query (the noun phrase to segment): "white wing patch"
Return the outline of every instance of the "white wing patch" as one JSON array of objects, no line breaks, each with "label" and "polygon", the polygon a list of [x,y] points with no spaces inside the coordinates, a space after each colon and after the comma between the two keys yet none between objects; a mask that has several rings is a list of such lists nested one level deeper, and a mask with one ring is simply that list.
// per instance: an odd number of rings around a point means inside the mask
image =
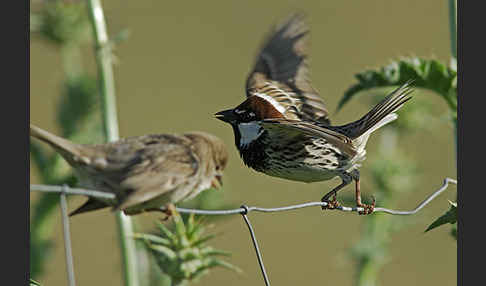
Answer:
[{"label": "white wing patch", "polygon": [[259,93],[257,92],[252,95],[254,95],[259,97],[262,98],[267,101],[281,113],[284,113],[286,110],[287,109],[283,106],[273,98],[272,97],[267,95],[263,93]]},{"label": "white wing patch", "polygon": [[258,138],[263,132],[264,131],[262,127],[255,122],[251,122],[247,123],[240,123],[237,125],[240,132],[241,137],[240,140],[240,146],[242,147],[246,146]]}]

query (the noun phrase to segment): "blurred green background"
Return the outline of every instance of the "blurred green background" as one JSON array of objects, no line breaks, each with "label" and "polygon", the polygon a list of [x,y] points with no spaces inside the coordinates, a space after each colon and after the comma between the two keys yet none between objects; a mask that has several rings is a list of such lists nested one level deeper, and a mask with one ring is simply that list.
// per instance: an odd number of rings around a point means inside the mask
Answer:
[{"label": "blurred green background", "polygon": [[[449,13],[447,1],[195,1],[112,1],[102,1],[109,33],[112,37],[127,28],[131,36],[113,50],[116,56],[115,75],[120,133],[122,137],[154,133],[175,133],[198,129],[210,132],[226,140],[231,158],[224,179],[224,200],[229,203],[274,207],[319,200],[323,194],[339,183],[338,179],[320,183],[306,184],[282,180],[254,172],[243,165],[236,150],[231,129],[213,117],[214,112],[238,105],[244,97],[244,81],[252,66],[257,50],[270,27],[295,11],[306,12],[311,31],[310,50],[311,80],[326,102],[334,124],[342,124],[357,119],[370,109],[371,96],[357,97],[336,114],[335,108],[344,91],[355,82],[353,75],[365,69],[383,66],[402,56],[433,57],[447,64],[450,57]],[[325,285],[330,284],[353,285],[355,264],[348,250],[359,240],[366,217],[335,212],[323,212],[318,208],[310,208],[290,213],[269,214],[251,213],[250,217],[263,253],[264,263],[273,285]],[[380,271],[380,285],[456,285],[456,241],[449,235],[450,227],[442,227],[424,234],[425,228],[448,208],[447,199],[455,200],[455,186],[415,216],[399,219],[412,225],[391,234],[388,262]],[[452,126],[446,115],[447,107],[443,99],[420,90],[407,105],[426,103],[432,107],[430,111],[434,119],[422,123],[431,129],[420,129],[400,138],[397,144],[420,169],[416,191],[397,195],[395,209],[410,209],[441,185],[444,177],[456,177]],[[114,216],[109,209],[77,216],[70,220],[77,285],[122,285],[120,256]],[[30,122],[59,135],[55,114],[59,102],[64,75],[60,51],[44,41],[32,36],[30,47]],[[239,215],[227,219],[214,221],[211,231],[220,234],[209,244],[234,253],[228,260],[243,270],[243,275],[217,268],[195,285],[262,285],[263,281],[247,229]],[[37,280],[48,286],[67,285],[60,217],[55,228],[55,253],[47,262],[45,274]],[[143,214],[134,218],[138,231],[151,230],[158,214]],[[92,45],[85,44],[82,51],[83,68],[96,74]],[[361,168],[363,196],[368,197],[374,192],[366,160]],[[370,138],[368,145],[368,160],[376,160],[380,131]],[[86,198],[74,197],[69,202],[71,210],[81,204]],[[40,183],[35,166],[31,165],[31,183]],[[38,194],[31,193],[31,205],[35,204]],[[353,193],[351,185],[339,194]]]}]

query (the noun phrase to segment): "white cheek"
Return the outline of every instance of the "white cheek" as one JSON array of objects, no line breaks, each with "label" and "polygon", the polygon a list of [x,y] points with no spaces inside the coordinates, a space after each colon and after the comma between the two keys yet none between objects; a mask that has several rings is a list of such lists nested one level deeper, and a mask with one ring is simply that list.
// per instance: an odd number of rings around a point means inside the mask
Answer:
[{"label": "white cheek", "polygon": [[251,123],[242,123],[238,124],[238,128],[240,132],[241,136],[240,141],[240,146],[245,146],[249,144],[258,138],[263,132],[263,128],[262,128],[256,123],[255,123],[249,122]]}]

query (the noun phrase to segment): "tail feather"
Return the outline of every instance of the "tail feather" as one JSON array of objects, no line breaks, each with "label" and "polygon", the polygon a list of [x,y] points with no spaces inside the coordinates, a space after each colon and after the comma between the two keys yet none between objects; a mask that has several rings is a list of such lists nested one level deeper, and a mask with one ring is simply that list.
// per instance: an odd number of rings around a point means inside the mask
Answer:
[{"label": "tail feather", "polygon": [[58,151],[63,157],[69,161],[75,156],[82,157],[81,154],[80,149],[78,145],[70,141],[55,135],[38,127],[34,125],[30,124],[30,136],[38,139],[50,145]]},{"label": "tail feather", "polygon": [[96,200],[92,198],[89,198],[87,202],[86,202],[78,208],[69,214],[69,216],[74,216],[74,215],[86,212],[97,210],[103,208],[108,207],[108,204],[105,203],[101,201]]},{"label": "tail feather", "polygon": [[[83,155],[83,148],[79,145],[70,141],[55,135],[31,124],[30,125],[30,136],[38,139],[50,145],[60,154],[64,157],[69,164],[74,165],[79,164],[79,162],[85,163],[89,162],[89,158]],[[107,203],[91,198],[89,198],[87,202],[69,214],[71,216],[82,213],[92,211],[103,208],[107,207],[109,205]]]},{"label": "tail feather", "polygon": [[360,119],[354,122],[345,125],[333,127],[339,132],[347,136],[353,140],[357,139],[363,136],[369,135],[372,132],[397,118],[397,115],[393,113],[403,106],[404,103],[412,98],[408,95],[414,90],[410,87],[411,81],[408,81],[391,93]]}]

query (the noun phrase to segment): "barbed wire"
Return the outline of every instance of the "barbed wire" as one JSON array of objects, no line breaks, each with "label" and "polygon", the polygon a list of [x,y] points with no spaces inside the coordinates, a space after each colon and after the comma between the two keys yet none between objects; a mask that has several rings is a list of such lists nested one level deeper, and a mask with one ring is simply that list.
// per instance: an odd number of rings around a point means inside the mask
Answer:
[{"label": "barbed wire", "polygon": [[[191,209],[176,207],[176,210],[181,213],[190,213],[202,215],[226,215],[241,214],[248,227],[263,277],[266,285],[269,286],[270,284],[263,262],[254,231],[247,215],[252,211],[268,213],[269,212],[275,212],[288,211],[317,206],[322,207],[327,206],[327,202],[311,202],[281,207],[271,208],[265,208],[254,206],[249,206],[243,205],[239,208],[223,210],[211,210]],[[108,199],[114,199],[117,197],[112,193],[110,193],[80,188],[72,188],[65,185],[63,186],[30,184],[30,190],[33,191],[60,193],[62,198],[65,194],[74,195],[83,195],[93,197]],[[449,184],[457,184],[457,180],[449,178],[445,178],[441,187],[430,195],[415,208],[408,211],[404,211],[378,207],[374,208],[373,213],[384,213],[394,215],[412,215],[418,212],[448,188]],[[361,212],[365,209],[361,207],[355,207],[337,206],[334,210],[346,212]],[[65,245],[70,245],[69,232],[69,226],[64,228]],[[72,254],[70,253],[70,248],[66,247],[66,259],[67,263],[72,262]],[[63,210],[63,223],[68,224],[67,212]],[[166,208],[160,208],[161,212]]]},{"label": "barbed wire", "polygon": [[[295,210],[302,208],[318,206],[322,207],[327,206],[327,202],[311,202],[282,207],[270,208],[265,208],[254,206],[240,207],[240,208],[224,210],[211,210],[191,209],[176,207],[176,210],[181,213],[192,213],[202,215],[225,215],[249,213],[253,211],[262,212],[275,212]],[[52,185],[41,185],[31,184],[29,190],[34,191],[62,193],[77,195],[82,195],[101,198],[112,199],[116,198],[114,194],[100,191]],[[374,208],[373,213],[379,213],[381,212],[394,215],[410,215],[415,214],[448,188],[449,183],[453,184],[457,184],[457,180],[449,178],[445,178],[441,187],[424,200],[414,209],[407,211],[394,210],[392,209],[378,207]],[[353,207],[339,206],[336,208],[330,210],[335,210],[347,212],[360,212],[364,210],[362,207]],[[160,210],[165,210],[165,208],[161,208]]]}]

